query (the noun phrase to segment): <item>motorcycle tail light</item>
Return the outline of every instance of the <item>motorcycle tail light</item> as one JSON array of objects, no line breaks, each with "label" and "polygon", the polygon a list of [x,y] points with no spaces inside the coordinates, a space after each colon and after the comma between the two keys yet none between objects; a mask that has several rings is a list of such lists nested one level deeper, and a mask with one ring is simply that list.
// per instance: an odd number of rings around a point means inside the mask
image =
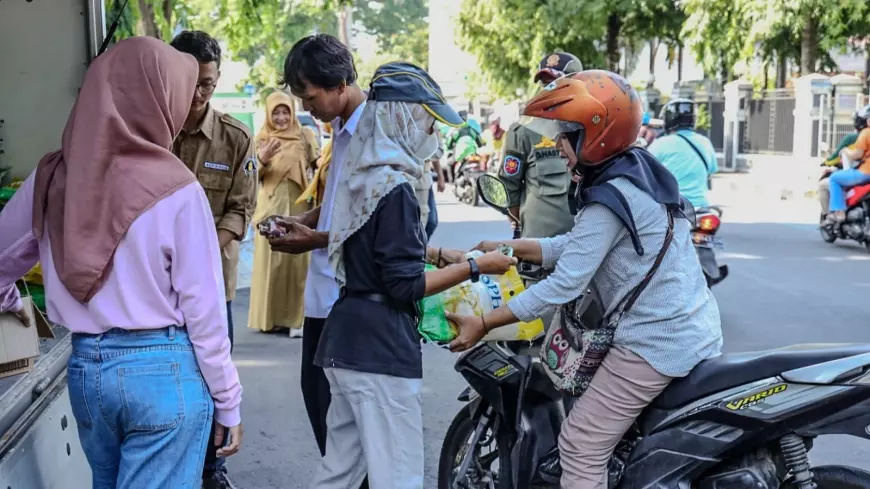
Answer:
[{"label": "motorcycle tail light", "polygon": [[717,231],[720,226],[721,222],[718,216],[712,215],[705,215],[700,217],[698,221],[699,228],[703,231],[709,232],[713,232]]}]

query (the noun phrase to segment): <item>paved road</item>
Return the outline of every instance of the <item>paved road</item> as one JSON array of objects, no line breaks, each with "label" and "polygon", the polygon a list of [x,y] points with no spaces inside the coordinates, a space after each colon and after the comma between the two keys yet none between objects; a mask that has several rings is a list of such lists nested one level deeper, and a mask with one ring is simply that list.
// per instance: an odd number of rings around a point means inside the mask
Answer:
[{"label": "paved road", "polygon": [[[793,343],[824,342],[870,342],[866,297],[870,296],[870,255],[861,247],[849,244],[823,244],[812,223],[818,210],[811,201],[765,201],[733,190],[734,178],[724,177],[715,182],[719,191],[714,200],[725,205],[723,236],[726,246],[725,258],[731,269],[731,276],[714,290],[722,312],[727,351],[755,350],[782,346]],[[244,418],[246,429],[245,450],[228,463],[238,489],[305,488],[318,463],[319,456],[305,414],[299,387],[300,341],[281,336],[265,335],[246,329],[247,294],[245,290],[236,301],[237,344],[234,353],[245,389]],[[453,355],[442,350],[427,347],[424,351],[425,376],[424,407],[426,446],[426,488],[436,488],[436,471],[441,439],[460,404],[454,398],[465,386],[452,367]],[[454,202],[447,196],[439,196],[441,223],[433,240],[436,245],[468,248],[481,240],[510,235],[502,216],[487,208],[471,208]],[[870,469],[870,443],[846,437],[819,440],[811,455],[815,462],[848,464]]]}]

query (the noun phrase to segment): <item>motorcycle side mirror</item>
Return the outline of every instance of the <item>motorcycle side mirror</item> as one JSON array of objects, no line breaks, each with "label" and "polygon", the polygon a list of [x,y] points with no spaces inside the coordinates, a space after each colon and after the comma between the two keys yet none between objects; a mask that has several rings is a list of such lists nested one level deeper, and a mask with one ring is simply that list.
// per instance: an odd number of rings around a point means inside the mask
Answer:
[{"label": "motorcycle side mirror", "polygon": [[504,214],[509,215],[509,204],[507,191],[503,183],[497,178],[489,174],[482,174],[478,176],[476,183],[479,195],[486,204]]}]

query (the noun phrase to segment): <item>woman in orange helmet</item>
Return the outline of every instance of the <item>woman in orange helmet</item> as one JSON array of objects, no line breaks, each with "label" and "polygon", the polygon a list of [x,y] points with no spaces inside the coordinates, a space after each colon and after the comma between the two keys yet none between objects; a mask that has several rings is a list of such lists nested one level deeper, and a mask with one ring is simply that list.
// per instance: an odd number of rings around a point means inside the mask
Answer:
[{"label": "woman in orange helmet", "polygon": [[[450,346],[455,351],[467,350],[494,328],[520,321],[530,321],[560,308],[542,348],[542,358],[557,386],[578,398],[563,425],[559,440],[562,470],[562,489],[599,489],[607,484],[607,466],[614,448],[644,408],[663,392],[673,378],[686,376],[700,361],[720,354],[722,338],[718,305],[707,287],[690,237],[690,225],[682,211],[690,206],[681,199],[675,179],[648,151],[634,146],[642,120],[641,103],[635,90],[618,74],[594,70],[563,77],[550,84],[525,106],[523,124],[528,128],[558,142],[570,168],[581,180],[576,198],[579,211],[571,232],[554,238],[507,240],[517,258],[555,269],[550,276],[485,316],[449,316],[460,328],[460,335]],[[585,324],[579,313],[578,295],[590,289],[597,294],[604,319],[596,324]],[[580,350],[554,339],[559,328],[566,328],[579,337]],[[477,249],[488,251],[496,248],[500,242],[482,242]]]}]

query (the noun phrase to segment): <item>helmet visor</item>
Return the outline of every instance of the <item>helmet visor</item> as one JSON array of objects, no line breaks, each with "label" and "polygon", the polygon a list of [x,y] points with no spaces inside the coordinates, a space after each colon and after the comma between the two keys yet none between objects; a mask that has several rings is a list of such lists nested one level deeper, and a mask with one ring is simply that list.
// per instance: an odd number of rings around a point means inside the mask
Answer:
[{"label": "helmet visor", "polygon": [[562,71],[551,68],[544,68],[537,72],[534,78],[534,82],[541,82],[545,84],[549,83],[556,79],[560,78],[566,74]]},{"label": "helmet visor", "polygon": [[583,128],[582,124],[575,122],[571,122],[527,116],[523,116],[520,120],[520,124],[529,130],[547,138],[555,141],[560,134],[567,134],[577,132]]}]

